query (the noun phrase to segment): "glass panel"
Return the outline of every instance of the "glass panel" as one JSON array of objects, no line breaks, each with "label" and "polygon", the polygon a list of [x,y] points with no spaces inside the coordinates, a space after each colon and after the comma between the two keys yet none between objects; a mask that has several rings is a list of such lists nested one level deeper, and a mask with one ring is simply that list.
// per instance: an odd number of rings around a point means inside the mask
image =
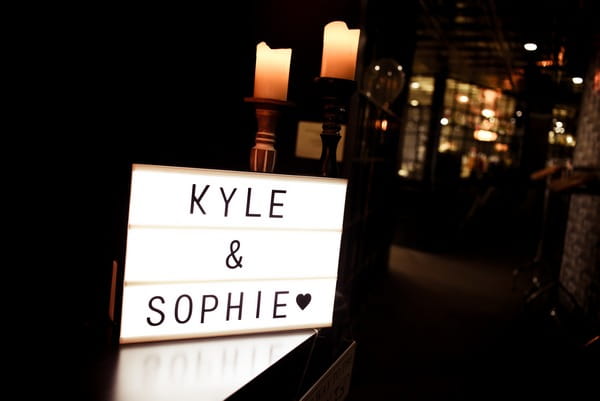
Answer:
[{"label": "glass panel", "polygon": [[[454,152],[462,155],[464,159],[462,175],[473,176],[469,166],[474,166],[473,160],[477,161],[479,175],[486,170],[481,168],[491,163],[503,163],[508,160],[516,159],[521,141],[514,137],[522,134],[522,130],[516,131],[515,109],[517,103],[515,98],[496,89],[486,88],[453,79],[447,79],[444,97],[443,112],[441,116],[431,116],[431,105],[434,86],[434,77],[416,76],[411,81],[409,92],[406,131],[404,135],[402,154],[402,170],[405,176],[418,179],[422,177],[423,165],[425,161],[425,152],[429,132],[430,118],[442,118],[438,152]],[[568,110],[557,109],[556,114],[557,122],[560,118],[567,120]],[[565,135],[561,140],[573,143],[575,138],[568,139]],[[558,138],[556,131],[552,140],[556,142]],[[479,140],[473,136],[477,130]],[[496,148],[496,144],[502,145]]]},{"label": "glass panel", "polygon": [[[448,118],[448,126],[441,129],[439,152],[457,152],[463,154],[463,168],[461,176],[466,177],[484,174],[489,163],[500,163],[510,157],[500,157],[494,145],[498,142],[502,144],[501,148],[504,153],[517,152],[516,147],[512,148],[511,143],[511,137],[515,132],[515,121],[514,116],[516,104],[516,99],[495,89],[486,88],[464,82],[460,82],[449,78],[446,82],[446,91],[444,97],[444,116]],[[478,138],[491,140],[488,142],[475,139],[474,135],[477,130],[484,130],[485,132],[478,133]],[[477,167],[477,174],[470,170]]]},{"label": "glass panel", "polygon": [[409,88],[407,119],[404,135],[401,158],[402,162],[399,171],[399,175],[409,178],[420,180],[422,177],[425,158],[425,151],[428,138],[430,119],[431,114],[430,109],[434,87],[434,77],[416,76],[412,78]]}]

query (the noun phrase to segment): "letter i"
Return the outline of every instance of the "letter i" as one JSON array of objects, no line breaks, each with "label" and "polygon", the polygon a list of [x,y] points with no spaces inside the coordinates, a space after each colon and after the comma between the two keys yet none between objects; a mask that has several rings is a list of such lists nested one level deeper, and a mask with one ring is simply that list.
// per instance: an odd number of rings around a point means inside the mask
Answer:
[{"label": "letter i", "polygon": [[257,302],[256,317],[258,320],[260,313],[260,309],[261,295],[261,291],[258,291],[257,298]]}]

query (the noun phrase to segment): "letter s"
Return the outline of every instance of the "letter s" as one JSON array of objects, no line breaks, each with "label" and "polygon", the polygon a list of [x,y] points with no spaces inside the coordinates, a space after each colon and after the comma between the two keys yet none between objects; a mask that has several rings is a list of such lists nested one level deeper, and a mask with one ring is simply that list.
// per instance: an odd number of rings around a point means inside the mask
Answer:
[{"label": "letter s", "polygon": [[153,306],[153,301],[156,300],[160,300],[164,305],[165,301],[164,298],[160,296],[155,296],[150,299],[148,303],[148,307],[152,310],[156,312],[160,315],[159,321],[157,322],[152,322],[150,318],[151,317],[147,317],[147,323],[152,326],[157,326],[163,323],[165,318],[165,316],[163,312]]}]

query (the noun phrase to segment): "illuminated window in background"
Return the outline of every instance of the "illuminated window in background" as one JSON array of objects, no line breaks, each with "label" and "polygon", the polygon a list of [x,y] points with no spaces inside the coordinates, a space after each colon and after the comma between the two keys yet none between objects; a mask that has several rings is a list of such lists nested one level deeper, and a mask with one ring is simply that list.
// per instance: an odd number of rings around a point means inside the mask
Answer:
[{"label": "illuminated window in background", "polygon": [[434,87],[434,77],[414,76],[409,86],[407,121],[403,137],[403,142],[401,158],[402,162],[398,175],[408,178],[419,180],[423,178],[423,174],[429,129],[431,104]]},{"label": "illuminated window in background", "polygon": [[574,106],[562,105],[557,105],[553,108],[552,115],[552,123],[548,133],[548,161],[550,162],[562,164],[572,159],[573,149],[576,144],[575,132],[576,120],[576,110]]},{"label": "illuminated window in background", "polygon": [[500,91],[450,79],[447,79],[444,101],[444,112],[443,118],[449,122],[441,127],[438,151],[447,155],[446,159],[453,159],[457,161],[455,165],[460,165],[460,177],[465,178],[475,175],[480,176],[486,172],[490,165],[501,164],[505,166],[512,164],[518,151],[520,140],[515,142],[516,132],[516,101],[514,97],[506,95]]},{"label": "illuminated window in background", "polygon": [[[516,99],[498,90],[483,87],[447,78],[444,96],[443,115],[439,117],[440,133],[438,152],[444,153],[444,160],[456,160],[457,175],[467,177],[471,175],[471,169],[482,164],[473,162],[472,158],[477,157],[487,163],[498,163],[513,165],[520,151],[521,139],[516,129],[516,121],[521,116],[516,114]],[[403,138],[402,161],[398,174],[404,177],[419,180],[423,178],[427,140],[429,136],[431,102],[434,88],[434,81],[433,77],[414,76],[409,86],[407,123]],[[496,144],[503,145],[496,148]]]}]

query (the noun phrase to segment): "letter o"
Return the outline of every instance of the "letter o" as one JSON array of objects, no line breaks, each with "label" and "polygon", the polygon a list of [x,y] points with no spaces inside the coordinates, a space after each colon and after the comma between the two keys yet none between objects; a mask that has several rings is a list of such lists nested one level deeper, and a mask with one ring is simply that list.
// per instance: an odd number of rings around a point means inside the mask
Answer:
[{"label": "letter o", "polygon": [[[192,313],[193,305],[192,300],[190,296],[186,294],[183,294],[177,298],[175,305],[175,318],[178,323],[182,324],[187,322],[190,320]],[[188,301],[189,308],[188,309],[187,317],[184,319],[180,319],[179,316],[179,305],[182,298],[186,298]]]}]

